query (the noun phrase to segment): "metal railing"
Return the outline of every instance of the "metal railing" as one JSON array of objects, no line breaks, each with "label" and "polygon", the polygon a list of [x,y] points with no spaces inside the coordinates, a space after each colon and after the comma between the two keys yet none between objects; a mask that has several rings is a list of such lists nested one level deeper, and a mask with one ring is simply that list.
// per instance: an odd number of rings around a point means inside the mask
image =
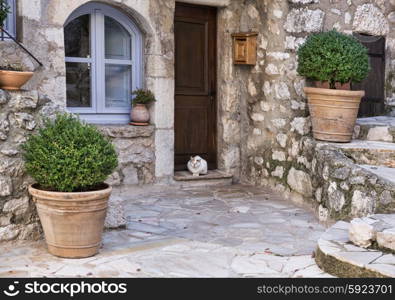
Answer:
[{"label": "metal railing", "polygon": [[19,42],[10,34],[4,29],[4,28],[0,27],[0,31],[4,33],[13,41],[21,48],[32,58],[42,67],[43,65],[34,55]]}]

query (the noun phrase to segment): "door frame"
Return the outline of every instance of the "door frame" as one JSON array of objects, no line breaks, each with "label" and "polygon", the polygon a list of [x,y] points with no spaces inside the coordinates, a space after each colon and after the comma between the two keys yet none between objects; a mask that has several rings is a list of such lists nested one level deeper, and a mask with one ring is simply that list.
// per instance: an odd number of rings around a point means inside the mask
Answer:
[{"label": "door frame", "polygon": [[[215,157],[215,161],[212,163],[210,163],[209,169],[218,169],[219,165],[219,151],[218,130],[219,122],[218,124],[219,117],[218,112],[219,114],[218,79],[219,74],[218,69],[218,7],[212,6],[193,4],[182,2],[175,1],[176,7],[179,6],[201,8],[207,8],[215,10],[214,32],[214,36],[212,38],[213,43],[212,48],[207,51],[212,51],[208,56],[208,60],[207,65],[208,69],[213,68],[213,70],[209,70],[209,73],[213,75],[208,85],[208,92],[211,98],[214,103],[213,107],[212,122],[215,126],[211,127],[212,133],[212,142],[213,157]],[[174,60],[174,78],[176,78],[176,60]],[[174,104],[175,102],[176,92],[174,94]],[[174,157],[176,152],[174,147]],[[174,133],[176,129],[174,125]],[[176,90],[174,85],[174,91]],[[174,114],[174,118],[177,116]],[[174,20],[175,22],[175,15]],[[174,123],[175,125],[175,118]],[[175,166],[175,160],[174,163]]]}]

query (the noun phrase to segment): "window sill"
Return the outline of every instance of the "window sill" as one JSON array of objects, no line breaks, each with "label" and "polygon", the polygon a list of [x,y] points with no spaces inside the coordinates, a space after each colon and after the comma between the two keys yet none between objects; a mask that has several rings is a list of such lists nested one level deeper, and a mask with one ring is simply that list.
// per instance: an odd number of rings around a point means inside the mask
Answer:
[{"label": "window sill", "polygon": [[111,138],[131,138],[146,137],[150,137],[153,135],[155,128],[153,125],[145,126],[122,125],[112,124],[102,124],[98,125],[94,125],[105,135]]}]

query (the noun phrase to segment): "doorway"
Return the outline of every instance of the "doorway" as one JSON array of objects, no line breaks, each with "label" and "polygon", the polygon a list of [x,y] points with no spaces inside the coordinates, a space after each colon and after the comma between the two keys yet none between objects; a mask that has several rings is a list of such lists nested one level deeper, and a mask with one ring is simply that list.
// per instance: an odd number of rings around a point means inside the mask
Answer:
[{"label": "doorway", "polygon": [[209,169],[217,169],[217,163],[217,67],[217,25],[217,8],[177,3],[175,13],[175,23],[174,27],[175,35],[175,159],[175,171],[184,170],[191,156],[198,155],[207,160]]}]

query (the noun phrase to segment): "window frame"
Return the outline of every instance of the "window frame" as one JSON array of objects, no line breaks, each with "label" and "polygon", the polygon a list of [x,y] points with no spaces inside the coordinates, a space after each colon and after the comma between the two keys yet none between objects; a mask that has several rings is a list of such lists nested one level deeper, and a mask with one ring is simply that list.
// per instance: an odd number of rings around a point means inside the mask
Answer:
[{"label": "window frame", "polygon": [[[16,4],[16,0],[7,0],[7,2],[10,7],[10,12],[7,17],[7,18],[4,23],[4,28],[12,37],[16,38],[16,11],[17,13]],[[2,41],[6,41],[11,39],[4,33],[4,32],[0,32],[0,40]]]},{"label": "window frame", "polygon": [[[106,64],[127,65],[131,65],[131,91],[142,87],[143,75],[143,37],[142,33],[135,23],[121,12],[114,8],[105,4],[95,3],[90,3],[81,7],[71,14],[65,23],[64,28],[72,21],[84,15],[90,15],[90,37],[91,57],[87,58],[75,57],[65,57],[65,63],[70,62],[81,62],[90,64],[91,72],[91,107],[67,107],[67,110],[73,113],[79,114],[81,118],[91,123],[126,123],[130,121],[130,105],[126,108],[105,108],[106,97],[105,86],[105,70]],[[131,60],[117,60],[105,58],[105,16],[112,18],[122,25],[127,32],[131,35]],[[132,99],[132,94],[129,98]]]}]

